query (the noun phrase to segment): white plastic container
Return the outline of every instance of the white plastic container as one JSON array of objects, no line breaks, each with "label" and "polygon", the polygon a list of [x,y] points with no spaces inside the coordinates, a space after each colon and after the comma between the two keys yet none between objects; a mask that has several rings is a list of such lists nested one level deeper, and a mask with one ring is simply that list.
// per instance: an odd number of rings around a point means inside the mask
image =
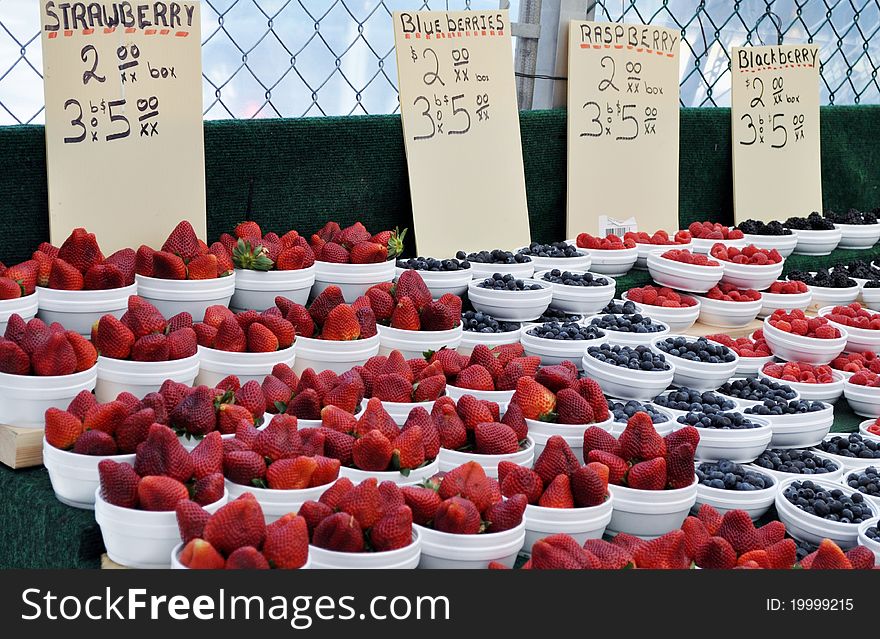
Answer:
[{"label": "white plastic container", "polygon": [[762,292],[762,306],[758,313],[757,317],[762,319],[770,315],[777,310],[781,309],[787,312],[796,309],[804,311],[811,307],[813,294],[811,289],[803,293],[786,294]]},{"label": "white plastic container", "polygon": [[642,401],[649,401],[664,391],[672,382],[675,372],[675,365],[667,360],[670,370],[662,371],[644,371],[615,366],[598,360],[587,353],[582,360],[585,376],[593,378],[597,381],[606,395],[626,400],[631,399]]},{"label": "white plastic container", "polygon": [[797,243],[793,254],[819,256],[829,255],[840,243],[842,236],[842,231],[838,228],[827,230],[804,230],[792,229],[792,233],[797,239]]},{"label": "white plastic container", "polygon": [[770,250],[775,249],[779,252],[782,257],[787,258],[793,253],[798,242],[797,236],[793,233],[786,235],[782,235],[776,236],[772,235],[744,234],[743,245],[753,244],[757,247]]},{"label": "white plastic container", "polygon": [[75,396],[84,390],[94,390],[97,377],[97,365],[83,372],[62,376],[25,376],[0,373],[0,423],[21,428],[44,428],[44,412],[51,407],[65,410]]},{"label": "white plastic container", "polygon": [[[824,457],[833,460],[844,469],[844,473],[848,473],[855,470],[862,470],[870,466],[880,467],[880,459],[876,458],[872,459],[863,458],[847,457],[826,452],[815,447],[812,451],[818,456]],[[830,433],[823,439],[830,440],[839,436],[846,437],[851,433]]]},{"label": "white plastic container", "polygon": [[873,310],[880,310],[880,287],[876,288],[872,287],[862,286],[861,291],[860,298],[864,305]]},{"label": "white plastic container", "polygon": [[418,567],[422,569],[485,569],[491,561],[495,561],[512,568],[520,551],[524,544],[526,535],[525,518],[519,525],[511,529],[497,533],[486,533],[470,535],[446,533],[414,524],[412,528],[419,533],[422,542],[421,555]]},{"label": "white plastic container", "polygon": [[[606,333],[605,341],[613,345],[629,346],[634,348],[640,345],[648,346],[656,338],[668,335],[670,331],[669,326],[662,322],[651,318],[653,323],[658,326],[663,326],[662,330],[650,333],[639,333],[613,330],[609,328],[602,328],[601,330]],[[594,318],[600,316],[590,316],[581,321],[588,326]],[[593,341],[589,345],[596,345]]]},{"label": "white plastic container", "polygon": [[96,490],[99,486],[98,463],[107,459],[122,463],[134,464],[135,455],[91,456],[58,449],[48,443],[44,437],[43,442],[43,463],[48,471],[53,490],[58,500],[70,507],[93,510]]},{"label": "white plastic container", "polygon": [[370,338],[348,341],[337,341],[309,338],[297,335],[296,342],[297,349],[292,368],[299,376],[306,368],[311,368],[317,372],[325,370],[331,370],[339,374],[343,373],[356,366],[362,365],[370,358],[378,354],[380,346],[380,339],[378,333]]},{"label": "white plastic container", "polygon": [[380,283],[393,281],[395,273],[395,260],[391,259],[381,263],[367,264],[347,264],[331,263],[320,261],[315,261],[315,282],[311,291],[311,299],[315,298],[326,288],[331,285],[335,285],[340,288],[345,302],[351,304],[372,286]]},{"label": "white plastic container", "polygon": [[[170,570],[190,570],[180,562],[180,556],[185,546],[182,542],[181,542],[172,549],[171,556],[171,561]],[[309,557],[306,562],[299,570],[303,570],[312,568],[311,561],[311,557]]]},{"label": "white plastic container", "polygon": [[499,273],[503,275],[510,274],[520,279],[531,278],[535,271],[535,264],[531,261],[521,263],[507,264],[482,263],[470,261],[472,274],[472,278],[477,280],[491,277],[495,273]]},{"label": "white plastic container", "polygon": [[[577,249],[578,257],[566,257],[560,258],[542,257],[534,255],[529,255],[535,272],[540,271],[557,268],[561,270],[577,271],[581,272],[589,269],[591,265],[592,261],[588,251],[584,249]],[[522,247],[513,252],[519,253]]]},{"label": "white plastic container", "polygon": [[15,299],[0,301],[0,336],[5,333],[9,317],[14,314],[18,314],[26,322],[35,317],[38,311],[39,301],[39,292],[33,294]]},{"label": "white plastic container", "polygon": [[[823,440],[832,428],[834,419],[833,406],[827,403],[824,409],[820,411],[798,414],[774,415],[765,415],[760,417],[770,422],[772,429],[772,437],[769,447],[774,448],[807,448],[816,445]],[[752,415],[746,414],[747,418],[751,419]]]},{"label": "white plastic container", "polygon": [[721,281],[736,286],[737,288],[763,290],[769,287],[783,273],[784,259],[778,263],[761,265],[743,264],[727,261],[721,261],[724,271]]},{"label": "white plastic container", "polygon": [[315,281],[315,265],[302,269],[296,270],[262,271],[235,269],[235,289],[229,305],[234,312],[240,312],[248,310],[256,310],[261,312],[275,305],[275,296],[282,296],[298,304],[306,305],[308,300],[311,289]]},{"label": "white plastic container", "polygon": [[[875,434],[868,431],[867,429],[876,422],[876,419],[869,419],[865,420],[859,424],[859,433],[862,435],[863,439],[871,439],[875,441],[880,441],[880,435]],[[880,461],[878,461],[878,466],[880,466]]]},{"label": "white plastic container", "polygon": [[[566,313],[586,315],[597,313],[603,309],[614,297],[616,289],[616,281],[608,275],[593,274],[608,280],[608,284],[601,286],[593,286],[585,287],[551,283],[552,291],[552,306]],[[545,270],[535,273],[535,279],[544,282],[544,277],[550,270]],[[576,274],[583,274],[588,271],[565,269]]]},{"label": "white plastic container", "polygon": [[651,345],[652,350],[665,356],[674,366],[673,384],[701,391],[713,390],[721,386],[729,380],[735,373],[739,363],[739,357],[733,350],[729,349],[735,358],[732,362],[713,364],[692,361],[679,357],[668,355],[659,348],[658,344],[668,339],[674,339],[680,337],[686,338],[690,342],[695,342],[698,338],[682,335],[668,335],[652,340]]},{"label": "white plastic container", "polygon": [[521,329],[516,329],[518,330],[499,333],[482,333],[463,330],[462,335],[462,340],[457,348],[458,352],[464,355],[470,355],[478,344],[484,344],[490,349],[498,345],[515,344],[520,342],[520,337]]},{"label": "white plastic container", "polygon": [[844,386],[844,375],[835,370],[832,372],[833,382],[824,384],[784,381],[777,378],[769,378],[787,385],[798,392],[801,399],[812,401],[820,401],[832,404],[836,402],[843,394]]},{"label": "white plastic container", "polygon": [[698,296],[700,303],[700,323],[721,328],[739,328],[744,327],[754,321],[763,304],[762,299],[754,301],[734,301],[718,300],[703,296]]},{"label": "white plastic container", "polygon": [[[779,483],[792,478],[797,478],[803,480],[819,477],[829,480],[838,481],[844,475],[845,469],[839,464],[837,464],[837,469],[831,472],[815,475],[816,474],[808,475],[804,474],[788,473],[764,468],[754,463],[744,465],[745,468],[754,470],[763,474],[773,476]],[[822,456],[828,458],[827,454]]]},{"label": "white plastic container", "polygon": [[535,442],[532,437],[528,437],[526,447],[514,453],[501,455],[488,455],[447,449],[441,447],[439,458],[439,470],[444,473],[448,472],[470,461],[474,461],[482,466],[487,476],[497,478],[498,473],[497,466],[502,461],[508,461],[530,469],[535,458]]},{"label": "white plastic container", "polygon": [[[421,270],[415,271],[420,275],[431,294],[433,299],[439,299],[443,294],[450,293],[457,296],[462,296],[467,290],[467,286],[472,278],[472,269],[468,268],[455,271],[435,271]],[[397,280],[405,270],[411,270],[395,267],[395,280]]]},{"label": "white plastic container", "polygon": [[841,231],[841,238],[837,247],[843,249],[863,250],[872,248],[880,239],[880,224],[839,224],[835,223],[834,226]]},{"label": "white plastic container", "polygon": [[[706,239],[693,237],[689,247],[692,253],[698,253],[708,255],[712,248],[716,244],[721,244],[729,248],[733,247],[740,248],[748,244],[744,239]],[[671,248],[679,248],[677,247],[668,247]]]},{"label": "white plastic container", "polygon": [[379,483],[386,481],[390,481],[400,486],[409,486],[416,485],[436,475],[439,471],[439,463],[438,459],[434,459],[431,463],[415,469],[411,470],[407,476],[398,471],[368,471],[342,466],[340,470],[339,476],[348,478],[356,485],[369,478],[376,478]]},{"label": "white plastic container", "polygon": [[876,517],[860,524],[858,528],[857,543],[868,548],[874,553],[875,559],[875,567],[880,565],[880,542],[870,538],[867,535],[868,528],[880,525],[880,518]]},{"label": "white plastic container", "polygon": [[[654,305],[640,304],[641,310],[637,312],[669,327],[669,331],[678,333],[688,330],[697,320],[701,311],[701,303],[699,297],[694,297],[697,303],[693,306],[677,308],[663,307]],[[627,292],[622,295],[623,301],[629,301]]]},{"label": "white plastic container", "polygon": [[700,438],[695,455],[695,460],[713,462],[725,459],[742,464],[754,462],[768,446],[771,440],[773,433],[769,422],[764,418],[751,415],[744,415],[751,422],[759,424],[759,428],[724,430],[698,427]]},{"label": "white plastic container", "polygon": [[809,286],[812,296],[810,305],[807,310],[816,311],[826,306],[847,305],[855,301],[859,296],[861,292],[861,287],[857,285],[851,287],[841,288],[837,288],[813,286]]},{"label": "white plastic container", "polygon": [[[725,394],[719,388],[718,394],[730,399],[740,407],[736,411],[763,403],[762,401],[758,401],[743,399]],[[786,383],[781,380],[766,377],[762,375],[756,376],[766,380],[776,382],[780,384],[787,385]],[[793,401],[801,399],[799,393],[792,388],[795,394],[795,396],[787,401]],[[738,378],[733,378],[733,382]]]},{"label": "white plastic container", "polygon": [[659,249],[669,250],[670,249],[689,250],[692,252],[697,252],[694,248],[694,241],[692,240],[684,244],[677,243],[665,245],[661,245],[646,243],[637,243],[638,256],[634,268],[638,270],[647,270],[647,258],[650,253]]},{"label": "white plastic container", "polygon": [[446,395],[455,400],[457,404],[458,399],[465,395],[470,395],[481,400],[485,400],[498,403],[501,415],[505,413],[515,391],[516,390],[498,391],[485,391],[462,388],[447,384],[446,391]]},{"label": "white plastic container", "polygon": [[754,522],[763,516],[773,504],[779,487],[779,480],[771,474],[756,469],[754,470],[772,481],[772,486],[760,490],[748,491],[743,491],[720,489],[698,484],[696,502],[694,508],[695,512],[703,503],[713,507],[722,515],[731,510],[745,510]]},{"label": "white plastic container", "polygon": [[854,413],[860,416],[870,418],[875,418],[880,417],[880,388],[853,384],[849,379],[844,380],[843,394]]},{"label": "white plastic container", "polygon": [[311,500],[317,501],[320,497],[334,482],[315,487],[295,490],[283,490],[246,486],[232,482],[227,479],[225,483],[229,500],[234,500],[246,492],[254,495],[261,507],[266,524],[274,522],[289,513],[297,513],[304,502]]},{"label": "white plastic container", "polygon": [[198,355],[200,359],[199,372],[196,381],[197,385],[205,385],[213,387],[228,375],[236,375],[242,384],[253,380],[261,383],[267,375],[271,374],[273,367],[280,363],[292,366],[296,358],[297,342],[291,346],[274,352],[256,353],[248,353],[230,352],[199,346]]},{"label": "white plastic container", "polygon": [[360,569],[415,569],[419,564],[421,553],[421,532],[413,525],[413,532],[412,543],[406,547],[384,552],[343,552],[329,550],[312,545],[309,546],[310,567],[314,569],[339,569],[343,570]]},{"label": "white plastic container", "polygon": [[739,363],[735,375],[739,377],[753,377],[758,376],[765,365],[774,361],[775,359],[772,355],[764,357],[744,357],[740,356]]},{"label": "white plastic container", "polygon": [[397,425],[402,427],[405,423],[411,411],[417,407],[422,407],[430,414],[435,401],[423,402],[393,402],[381,401],[382,405],[386,412],[390,415]]},{"label": "white plastic container", "polygon": [[169,280],[136,275],[137,294],[154,305],[164,317],[170,318],[182,312],[189,312],[195,322],[202,321],[207,308],[214,305],[228,306],[237,285],[234,273],[228,276],[205,280]]},{"label": "white plastic container", "polygon": [[612,535],[623,532],[648,540],[653,539],[673,530],[679,529],[696,501],[698,483],[695,476],[694,484],[685,488],[669,490],[640,490],[612,484],[608,487],[613,499],[613,513],[610,521],[606,528],[606,532]]},{"label": "white plastic container", "polygon": [[379,354],[388,355],[394,350],[399,350],[403,355],[405,359],[422,358],[425,351],[437,351],[443,348],[456,349],[461,342],[463,331],[461,321],[455,328],[443,331],[418,331],[404,330],[378,324],[379,346]]},{"label": "white plastic container", "polygon": [[718,284],[724,272],[724,268],[720,263],[716,266],[687,264],[661,257],[664,251],[658,251],[649,254],[647,261],[648,270],[653,280],[660,285],[683,291],[695,293],[705,293]]},{"label": "white plastic container", "polygon": [[38,315],[47,325],[57,321],[68,330],[72,330],[86,337],[90,337],[93,324],[106,314],[112,314],[119,319],[127,309],[129,296],[138,294],[139,289],[137,283],[130,286],[113,289],[89,291],[83,290],[59,290],[37,286],[36,292],[39,306]]},{"label": "white plastic container", "polygon": [[122,360],[99,356],[97,362],[97,380],[95,390],[96,399],[100,403],[106,403],[114,400],[121,392],[128,392],[140,398],[150,393],[158,391],[165,380],[170,380],[192,386],[199,371],[200,355],[198,353],[187,358],[162,362],[145,362],[129,360]]},{"label": "white plastic container", "polygon": [[595,273],[617,277],[624,275],[633,268],[639,256],[639,251],[638,247],[630,248],[606,250],[596,249],[579,249],[586,252],[591,258],[591,263],[590,270]]},{"label": "white plastic container", "polygon": [[[100,527],[108,557],[116,563],[131,568],[147,568],[158,569],[170,567],[172,549],[180,543],[180,535],[175,511],[145,511],[115,506],[104,501],[101,497],[100,488],[95,491],[95,519]],[[223,497],[218,501],[204,507],[211,515],[228,502],[228,494],[224,491]]]},{"label": "white plastic container", "polygon": [[776,357],[788,361],[797,361],[816,365],[827,364],[836,358],[845,348],[848,338],[846,329],[838,329],[841,336],[831,339],[822,339],[807,337],[793,333],[784,332],[770,325],[769,318],[765,318],[763,325],[763,335],[771,351]]},{"label": "white plastic container", "polygon": [[601,539],[613,513],[613,497],[609,496],[603,503],[597,506],[580,508],[549,508],[530,504],[526,506],[524,516],[526,527],[526,534],[523,552],[530,554],[533,544],[538,540],[554,534],[563,533],[572,537],[582,546],[587,539]]},{"label": "white plastic container", "polygon": [[[831,480],[811,476],[786,480],[781,483],[775,501],[778,517],[786,527],[786,532],[795,539],[817,545],[824,539],[830,539],[843,549],[847,549],[857,544],[859,525],[837,522],[824,519],[801,510],[787,500],[782,492],[794,481],[803,481],[808,480],[821,487],[832,490],[842,488],[840,484]],[[864,502],[871,506],[874,516],[878,515],[878,508],[867,500]],[[854,492],[850,489],[846,494]]]},{"label": "white plastic container", "polygon": [[540,356],[542,366],[549,366],[559,364],[565,361],[570,361],[576,365],[580,371],[582,365],[582,360],[590,346],[595,346],[609,341],[609,332],[601,331],[603,336],[590,340],[556,340],[543,338],[530,334],[534,327],[528,327],[522,330],[520,338],[526,356]]},{"label": "white plastic container", "polygon": [[535,442],[535,448],[534,455],[536,459],[540,456],[544,449],[548,440],[555,435],[559,435],[564,439],[580,462],[584,464],[583,447],[583,440],[584,432],[589,428],[594,426],[610,433],[612,433],[613,415],[609,415],[606,420],[590,424],[581,424],[577,425],[546,422],[525,418],[529,435]]},{"label": "white plastic container", "polygon": [[[836,322],[827,317],[833,310],[834,306],[825,306],[818,310],[818,315],[826,318],[831,324],[839,329],[843,329],[847,334],[847,341],[845,349],[848,352],[857,352],[859,353],[868,351],[876,353],[880,351],[880,330],[874,330],[848,326]],[[880,315],[876,313],[873,315]]]},{"label": "white plastic container", "polygon": [[474,308],[488,314],[499,321],[522,322],[536,320],[549,308],[553,295],[552,285],[548,282],[543,282],[538,280],[526,279],[528,285],[537,284],[541,285],[541,290],[505,291],[482,288],[477,285],[480,280],[474,280],[468,286],[468,296]]}]

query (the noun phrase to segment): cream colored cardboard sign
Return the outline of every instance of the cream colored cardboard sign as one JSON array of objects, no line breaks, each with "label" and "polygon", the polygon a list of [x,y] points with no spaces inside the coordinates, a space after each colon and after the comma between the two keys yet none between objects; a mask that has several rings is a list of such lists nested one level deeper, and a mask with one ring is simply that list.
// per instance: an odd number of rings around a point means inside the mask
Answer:
[{"label": "cream colored cardboard sign", "polygon": [[731,54],[731,103],[735,218],[737,222],[747,219],[782,220],[794,216],[800,217],[822,209],[819,104],[819,46],[805,44],[755,47],[733,47]]},{"label": "cream colored cardboard sign", "polygon": [[96,235],[105,253],[142,243],[158,247],[181,219],[189,219],[201,238],[206,234],[204,159],[199,2],[146,1],[142,2],[57,2],[40,0],[46,120],[46,135],[51,241],[58,245],[74,227],[85,227]]},{"label": "cream colored cardboard sign", "polygon": [[604,233],[606,229],[599,229],[600,215],[624,221],[634,216],[639,230],[650,233],[662,229],[672,232],[678,229],[679,123],[679,69],[681,31],[655,26],[572,21],[569,29],[568,109],[568,236],[573,237],[582,232]]},{"label": "cream colored cardboard sign", "polygon": [[519,122],[515,87],[509,17],[506,10],[491,11],[437,12],[395,12],[393,16],[402,122],[406,150],[418,254],[443,258],[459,250],[512,249],[529,243],[530,237]]}]

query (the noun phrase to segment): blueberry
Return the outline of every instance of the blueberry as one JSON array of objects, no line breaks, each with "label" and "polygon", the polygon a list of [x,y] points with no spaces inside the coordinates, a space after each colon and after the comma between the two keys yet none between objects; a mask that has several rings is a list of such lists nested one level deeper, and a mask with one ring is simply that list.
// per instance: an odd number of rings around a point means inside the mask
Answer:
[{"label": "blueberry", "polygon": [[768,397],[760,404],[746,408],[743,412],[749,414],[770,416],[777,415],[785,415],[802,414],[824,410],[828,407],[823,402],[800,400],[787,401],[776,397]]},{"label": "blueberry", "polygon": [[874,515],[874,511],[864,501],[860,492],[845,493],[843,489],[836,489],[828,491],[808,480],[794,482],[782,492],[786,500],[808,513],[832,521],[851,524],[858,524]]},{"label": "blueberry", "polygon": [[527,255],[521,254],[514,255],[512,252],[495,249],[491,251],[481,251],[473,253],[467,253],[463,251],[457,251],[455,258],[461,260],[465,260],[482,264],[514,264],[531,262],[531,258]]},{"label": "blueberry", "polygon": [[457,271],[470,268],[470,264],[463,261],[458,257],[451,259],[440,260],[433,258],[418,257],[407,259],[398,259],[396,264],[399,268],[423,271],[432,271],[436,272]]},{"label": "blueberry", "polygon": [[880,459],[880,451],[877,447],[877,443],[871,440],[864,440],[859,433],[852,433],[845,437],[838,435],[828,440],[824,440],[816,446],[817,449],[828,453],[846,457],[855,457],[863,459]]},{"label": "blueberry", "polygon": [[663,331],[667,328],[664,324],[654,321],[649,317],[644,316],[638,313],[632,314],[607,314],[594,317],[590,323],[603,329],[620,332],[641,333],[651,333]]},{"label": "blueberry", "polygon": [[519,250],[518,254],[529,256],[534,256],[550,258],[567,258],[578,257],[580,254],[577,248],[565,242],[554,242],[550,244],[543,244],[533,241],[530,245]]},{"label": "blueberry", "polygon": [[514,292],[528,290],[539,290],[543,287],[536,283],[532,283],[534,280],[526,280],[518,279],[510,274],[495,273],[490,277],[485,278],[477,284],[478,287],[500,291],[512,291]]},{"label": "blueberry", "polygon": [[690,412],[678,418],[678,422],[684,424],[690,424],[700,428],[723,430],[739,430],[759,428],[762,425],[747,420],[741,413],[733,412],[712,412],[708,413],[694,412]]},{"label": "blueberry", "polygon": [[774,483],[769,476],[756,472],[737,463],[722,459],[715,463],[703,462],[697,467],[696,473],[701,484],[714,488],[738,491],[749,491],[760,490],[768,487]]},{"label": "blueberry", "polygon": [[580,272],[560,271],[560,269],[553,269],[543,274],[542,280],[561,285],[581,287],[608,286],[609,282],[607,278],[594,276],[591,272]]},{"label": "blueberry", "polygon": [[719,387],[717,392],[727,396],[749,401],[755,401],[762,402],[766,399],[795,400],[796,392],[788,386],[767,378],[749,378],[730,381]]},{"label": "blueberry", "polygon": [[470,310],[462,313],[462,321],[464,330],[469,332],[490,333],[501,333],[514,331],[519,329],[520,325],[516,323],[506,322],[501,322],[484,313]]},{"label": "blueberry", "polygon": [[658,405],[670,409],[691,412],[707,412],[728,411],[736,408],[736,404],[730,399],[709,391],[701,392],[684,387],[669,391],[654,398],[653,402]]}]

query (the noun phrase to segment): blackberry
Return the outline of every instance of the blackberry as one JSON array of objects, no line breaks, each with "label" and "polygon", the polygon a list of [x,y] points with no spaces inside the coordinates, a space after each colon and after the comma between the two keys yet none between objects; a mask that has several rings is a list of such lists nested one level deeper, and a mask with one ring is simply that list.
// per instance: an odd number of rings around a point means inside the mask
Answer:
[{"label": "blackberry", "polygon": [[490,251],[485,250],[473,253],[467,253],[464,251],[458,251],[455,256],[455,259],[486,264],[509,264],[509,265],[532,262],[529,256],[519,253],[515,255],[511,252],[498,249]]},{"label": "blackberry", "polygon": [[833,223],[838,224],[864,225],[877,224],[878,222],[875,212],[866,212],[860,211],[851,207],[848,211],[839,213],[830,210],[824,212],[824,217]]},{"label": "blackberry", "polygon": [[565,341],[580,341],[597,339],[605,336],[605,333],[594,326],[586,326],[573,322],[548,322],[531,327],[527,332],[528,334],[538,338]]},{"label": "blackberry", "polygon": [[834,472],[839,469],[838,463],[833,460],[816,455],[813,451],[801,449],[768,449],[763,452],[753,464],[766,469],[784,473],[811,475],[819,475]]},{"label": "blackberry", "polygon": [[782,491],[783,497],[799,509],[812,515],[828,520],[842,523],[859,524],[873,516],[873,511],[861,492],[856,491],[848,494],[843,487],[830,489],[820,486],[809,480],[793,482]]},{"label": "blackberry", "polygon": [[704,336],[696,339],[691,339],[680,337],[669,337],[658,342],[656,347],[668,355],[690,361],[711,364],[729,363],[735,361],[736,355],[727,347],[721,344],[709,341]]},{"label": "blackberry", "polygon": [[499,321],[489,315],[479,311],[470,310],[462,313],[462,318],[463,330],[471,332],[488,333],[498,333],[511,332],[519,329],[520,325],[517,323]]},{"label": "blackberry", "polygon": [[799,414],[803,414],[811,412],[817,412],[825,409],[826,405],[821,402],[815,401],[798,400],[788,401],[775,398],[767,398],[760,404],[746,408],[743,412],[746,414],[752,414],[760,416],[775,416]]},{"label": "blackberry", "polygon": [[619,332],[638,333],[642,334],[660,332],[667,329],[666,325],[659,323],[655,323],[650,317],[637,313],[630,315],[616,315],[610,314],[594,317],[590,323],[600,328]]},{"label": "blackberry", "polygon": [[614,421],[620,423],[625,423],[637,412],[646,412],[651,418],[654,424],[669,422],[669,417],[664,413],[659,411],[650,404],[646,404],[633,400],[629,400],[624,403],[619,401],[607,399],[609,410],[614,415]]},{"label": "blackberry", "polygon": [[609,282],[606,278],[597,276],[590,272],[582,273],[573,273],[569,271],[562,271],[559,269],[553,269],[544,273],[542,279],[549,282],[568,286],[589,287],[607,286]]},{"label": "blackberry", "polygon": [[745,234],[758,235],[778,236],[785,235],[791,235],[792,231],[784,226],[778,221],[772,221],[768,223],[758,220],[750,219],[740,223],[737,228]]},{"label": "blackberry", "polygon": [[513,292],[531,290],[541,290],[542,288],[538,283],[530,283],[511,274],[506,274],[494,273],[492,276],[481,281],[476,285],[480,288],[499,290],[504,290]]},{"label": "blackberry", "polygon": [[863,470],[851,473],[847,477],[846,482],[849,487],[858,490],[867,495],[875,497],[880,496],[880,472],[876,466],[869,466]]},{"label": "blackberry", "polygon": [[550,244],[544,244],[533,242],[528,246],[520,249],[518,253],[523,255],[550,258],[562,258],[579,257],[580,255],[576,246],[571,245],[565,242],[554,242]]},{"label": "blackberry", "polygon": [[760,428],[763,425],[749,421],[743,414],[736,412],[716,412],[710,413],[694,412],[690,412],[678,418],[677,422],[699,428],[722,430],[740,430]]},{"label": "blackberry", "polygon": [[812,212],[806,218],[800,217],[790,217],[784,222],[784,226],[790,229],[799,230],[834,230],[834,224],[831,220],[824,218],[817,212]]},{"label": "blackberry", "polygon": [[670,409],[689,412],[699,412],[708,413],[730,411],[736,409],[736,404],[730,399],[709,391],[698,391],[686,387],[682,387],[667,392],[656,397],[653,401],[656,405]]},{"label": "blackberry", "polygon": [[602,362],[620,367],[644,371],[667,371],[670,367],[663,355],[654,352],[646,346],[641,345],[634,348],[626,346],[605,344],[598,346],[592,346],[587,351],[590,356]]},{"label": "blackberry", "polygon": [[409,259],[398,259],[396,264],[399,268],[423,271],[443,272],[465,270],[470,268],[470,264],[467,260],[451,259],[440,260],[433,258],[416,257]]},{"label": "blackberry", "polygon": [[725,490],[744,491],[762,490],[768,488],[774,484],[773,478],[731,461],[723,459],[716,462],[702,462],[695,470],[699,483],[708,487]]},{"label": "blackberry", "polygon": [[762,402],[766,399],[778,399],[788,401],[796,399],[796,392],[789,386],[764,377],[733,380],[726,383],[717,389],[717,392],[727,396],[748,401],[757,401]]},{"label": "blackberry", "polygon": [[610,314],[615,315],[631,315],[636,313],[637,309],[634,302],[615,299],[606,305],[606,306],[600,313],[600,315],[606,315]]},{"label": "blackberry", "polygon": [[835,436],[830,439],[821,441],[815,448],[826,453],[844,457],[864,459],[880,459],[880,443],[869,439],[865,439],[858,433],[851,433],[847,435],[841,435]]},{"label": "blackberry", "polygon": [[542,314],[543,315],[534,322],[539,323],[543,323],[553,321],[563,322],[568,321],[579,321],[584,318],[582,315],[574,314],[569,314],[561,310],[554,308],[551,306]]},{"label": "blackberry", "polygon": [[800,281],[809,286],[814,286],[830,288],[851,288],[857,286],[856,282],[848,276],[846,272],[841,270],[835,270],[831,272],[826,268],[820,268],[813,276],[810,272],[802,271],[792,271],[787,274],[787,279]]}]

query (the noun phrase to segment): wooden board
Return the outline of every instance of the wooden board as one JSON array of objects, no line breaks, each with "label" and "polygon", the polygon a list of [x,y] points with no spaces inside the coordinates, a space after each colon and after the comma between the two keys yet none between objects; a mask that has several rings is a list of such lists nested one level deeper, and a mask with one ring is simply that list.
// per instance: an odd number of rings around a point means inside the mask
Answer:
[{"label": "wooden board", "polygon": [[684,332],[685,334],[697,337],[701,337],[712,334],[719,333],[724,333],[735,339],[741,337],[747,337],[756,330],[762,328],[763,324],[763,320],[755,319],[746,326],[739,328],[723,328],[709,325],[698,322]]},{"label": "wooden board", "polygon": [[15,469],[37,466],[42,465],[42,452],[43,428],[22,428],[5,425],[0,425],[0,463]]},{"label": "wooden board", "polygon": [[101,564],[100,566],[102,570],[126,570],[130,568],[119,564],[110,559],[108,555],[105,553],[101,555]]}]

